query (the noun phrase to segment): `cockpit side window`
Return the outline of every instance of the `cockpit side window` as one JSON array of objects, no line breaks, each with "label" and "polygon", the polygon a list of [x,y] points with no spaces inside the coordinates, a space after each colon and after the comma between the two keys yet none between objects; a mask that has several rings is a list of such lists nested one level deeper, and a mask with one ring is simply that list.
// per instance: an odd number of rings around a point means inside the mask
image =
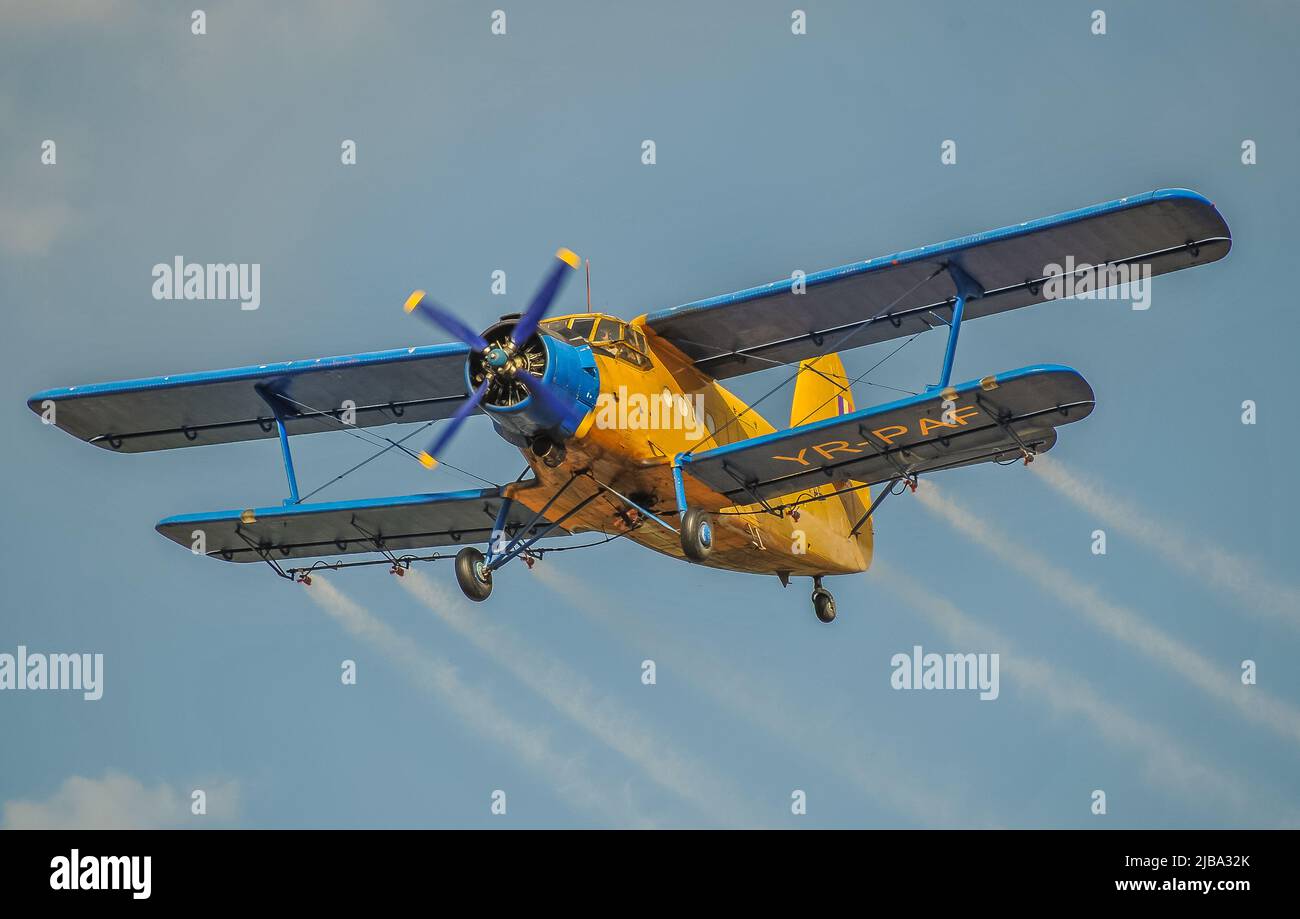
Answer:
[{"label": "cockpit side window", "polygon": [[624,338],[625,327],[622,322],[602,316],[597,323],[594,336],[591,340],[593,344],[620,341]]},{"label": "cockpit side window", "polygon": [[570,337],[587,341],[591,340],[592,330],[596,320],[592,317],[580,317],[572,320],[569,331]]},{"label": "cockpit side window", "polygon": [[598,322],[592,344],[594,349],[642,369],[648,369],[652,364],[645,353],[637,348],[636,344],[638,333],[621,321],[602,316]]},{"label": "cockpit side window", "polygon": [[564,318],[546,321],[541,324],[541,329],[567,341],[588,341],[594,321],[591,317],[584,318],[580,317],[571,319]]}]

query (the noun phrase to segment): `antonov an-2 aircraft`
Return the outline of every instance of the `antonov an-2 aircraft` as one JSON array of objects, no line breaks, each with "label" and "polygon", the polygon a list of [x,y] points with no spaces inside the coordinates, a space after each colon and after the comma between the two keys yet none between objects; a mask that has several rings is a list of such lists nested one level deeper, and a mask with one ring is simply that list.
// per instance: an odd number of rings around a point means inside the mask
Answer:
[{"label": "antonov an-2 aircraft", "polygon": [[[469,599],[486,600],[496,571],[520,556],[531,565],[544,538],[584,532],[623,537],[661,553],[715,568],[813,581],[813,608],[823,623],[835,619],[835,604],[822,579],[866,571],[873,552],[872,515],[886,496],[914,485],[920,475],[978,463],[1027,461],[1055,445],[1058,427],[1087,417],[1094,407],[1093,390],[1077,370],[1056,364],[1038,364],[952,383],[958,335],[965,322],[1052,299],[1052,283],[1065,280],[1073,290],[1110,288],[1128,269],[1156,275],[1219,260],[1231,249],[1230,229],[1210,201],[1189,189],[1163,189],[624,319],[598,312],[548,316],[565,278],[581,261],[563,248],[527,307],[477,333],[419,290],[405,304],[457,340],[451,343],[53,389],[33,395],[28,405],[48,422],[107,451],[133,453],[279,437],[290,494],[282,505],[169,516],[156,526],[165,537],[218,560],[267,563],[280,575],[309,584],[315,567],[353,567],[339,560],[285,570],[285,560],[371,553],[401,575],[422,548],[456,546],[456,579]],[[484,415],[530,467],[519,480],[499,487],[318,503],[300,500],[290,448],[291,435],[440,421],[436,439],[424,451],[400,450],[432,469],[463,422]],[[937,382],[919,394],[858,410],[838,352],[908,337],[933,328],[945,330],[947,343]],[[723,380],[757,371],[790,372],[795,386],[788,427],[780,429],[723,387]],[[1074,265],[1063,279],[1047,266]]]}]

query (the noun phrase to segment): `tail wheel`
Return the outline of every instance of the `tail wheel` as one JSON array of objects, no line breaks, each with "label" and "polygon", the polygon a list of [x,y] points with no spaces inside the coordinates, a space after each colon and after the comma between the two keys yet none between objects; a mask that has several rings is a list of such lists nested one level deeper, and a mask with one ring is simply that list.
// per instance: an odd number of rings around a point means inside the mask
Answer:
[{"label": "tail wheel", "polygon": [[466,596],[472,601],[481,602],[490,596],[492,589],[492,571],[487,568],[484,556],[477,548],[466,546],[459,551],[455,559],[455,571],[458,584]]},{"label": "tail wheel", "polygon": [[817,618],[824,623],[831,623],[836,617],[836,611],[835,600],[830,592],[819,587],[813,591],[812,600]]},{"label": "tail wheel", "polygon": [[689,508],[682,517],[681,542],[684,553],[691,561],[701,562],[708,558],[712,548],[713,537],[711,525],[705,512],[696,508]]}]

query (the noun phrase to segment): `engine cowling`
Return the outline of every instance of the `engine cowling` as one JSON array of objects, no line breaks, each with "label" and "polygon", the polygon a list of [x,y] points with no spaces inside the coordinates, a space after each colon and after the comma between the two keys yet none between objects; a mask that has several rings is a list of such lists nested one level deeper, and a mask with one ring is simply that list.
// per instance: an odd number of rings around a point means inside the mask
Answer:
[{"label": "engine cowling", "polygon": [[[600,387],[599,372],[589,346],[572,344],[538,332],[516,348],[511,337],[519,318],[509,315],[482,333],[489,346],[481,351],[472,351],[466,365],[467,384],[472,391],[488,383],[480,407],[492,420],[503,437],[518,446],[526,446],[543,435],[551,441],[560,442],[572,436],[596,404]],[[529,388],[528,374],[541,378],[541,386]]]}]

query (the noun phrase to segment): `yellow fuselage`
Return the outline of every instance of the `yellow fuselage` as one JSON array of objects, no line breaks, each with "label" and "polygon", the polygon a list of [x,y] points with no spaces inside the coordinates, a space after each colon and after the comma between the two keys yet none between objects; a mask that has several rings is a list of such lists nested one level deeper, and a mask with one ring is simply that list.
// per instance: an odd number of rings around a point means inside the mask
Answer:
[{"label": "yellow fuselage", "polygon": [[[697,370],[691,360],[636,319],[624,326],[638,334],[621,341],[594,342],[593,351],[600,375],[601,396],[597,406],[566,445],[565,461],[552,469],[527,450],[522,451],[538,480],[538,486],[513,491],[513,499],[537,512],[577,471],[588,470],[591,476],[579,476],[546,513],[553,520],[595,493],[601,493],[563,524],[571,532],[625,533],[628,539],[667,555],[685,559],[677,534],[633,511],[626,502],[596,486],[593,478],[675,525],[677,504],[671,470],[673,457],[687,450],[700,451],[774,432],[775,427],[713,379]],[[866,488],[808,503],[776,515],[757,505],[740,506],[686,474],[684,480],[688,505],[713,512],[713,550],[704,564],[723,569],[765,574],[820,575],[858,573],[869,568],[874,534],[869,519],[855,537],[849,534],[871,500]],[[797,386],[792,421],[797,424],[852,409],[851,396],[837,357],[818,358],[825,368]],[[850,483],[830,480],[819,488],[768,502],[773,507],[832,493]],[[596,319],[598,323],[621,323],[612,317],[586,315],[549,320],[546,326]],[[841,381],[842,398],[823,398],[836,372]],[[658,400],[660,405],[647,412],[650,400]]]}]

